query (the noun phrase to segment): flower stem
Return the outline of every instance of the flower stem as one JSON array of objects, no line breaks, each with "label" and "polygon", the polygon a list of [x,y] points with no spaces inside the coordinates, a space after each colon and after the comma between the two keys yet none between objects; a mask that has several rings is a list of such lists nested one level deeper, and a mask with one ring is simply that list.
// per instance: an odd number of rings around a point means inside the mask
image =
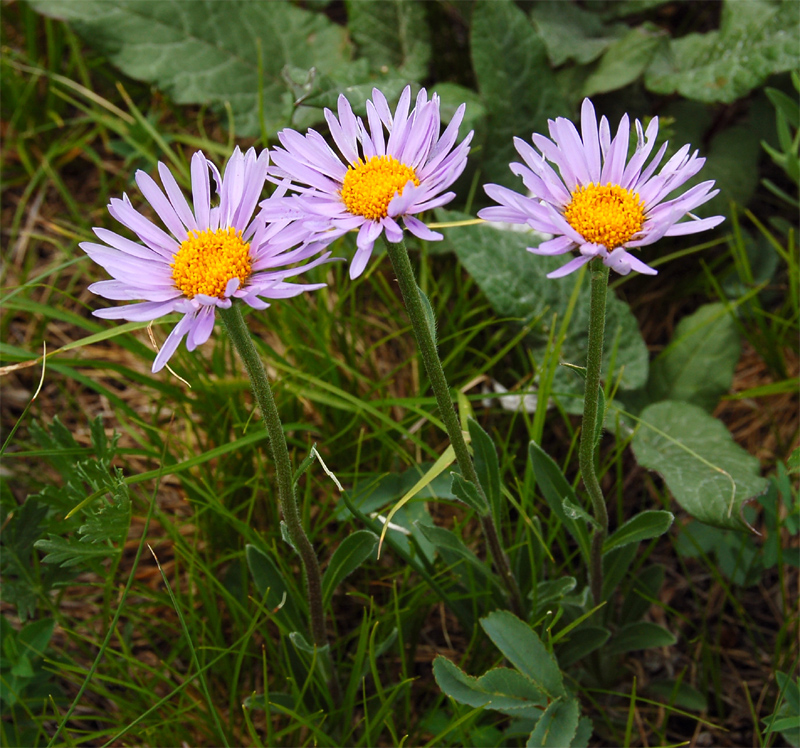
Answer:
[{"label": "flower stem", "polygon": [[599,259],[593,259],[590,265],[591,281],[590,316],[583,416],[579,450],[579,460],[581,475],[592,502],[594,516],[600,526],[593,530],[591,545],[590,582],[595,606],[602,602],[603,573],[602,568],[602,547],[608,531],[608,515],[605,501],[595,472],[595,435],[597,427],[598,403],[605,322],[605,317],[609,270]]},{"label": "flower stem", "polygon": [[249,375],[254,393],[269,435],[270,446],[275,464],[280,508],[292,542],[302,561],[310,614],[310,631],[315,644],[321,649],[328,644],[325,625],[320,567],[316,554],[303,528],[294,491],[292,468],[286,440],[265,369],[252,341],[238,304],[234,302],[230,309],[218,309],[229,335]]},{"label": "flower stem", "polygon": [[[399,284],[404,303],[412,325],[420,352],[447,432],[463,477],[474,485],[489,506],[484,490],[480,483],[459,422],[435,343],[427,319],[413,269],[404,242],[393,243],[383,238]],[[479,518],[495,564],[509,592],[512,609],[522,617],[524,608],[519,588],[510,568],[508,559],[503,549],[491,513],[487,512]]]}]

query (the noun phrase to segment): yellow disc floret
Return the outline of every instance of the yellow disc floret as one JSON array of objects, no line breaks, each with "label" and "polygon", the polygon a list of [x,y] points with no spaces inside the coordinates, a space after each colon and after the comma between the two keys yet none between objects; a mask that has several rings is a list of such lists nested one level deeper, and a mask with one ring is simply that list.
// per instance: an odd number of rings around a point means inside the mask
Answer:
[{"label": "yellow disc floret", "polygon": [[216,230],[189,231],[187,239],[182,243],[171,264],[173,282],[190,299],[199,294],[225,299],[225,290],[228,283],[234,276],[240,279],[240,287],[244,285],[251,274],[250,244],[244,241],[241,233],[232,228]]},{"label": "yellow disc floret", "polygon": [[587,186],[576,189],[572,194],[572,198],[564,213],[566,220],[586,241],[604,246],[610,251],[624,244],[641,229],[645,219],[643,202],[637,193],[610,183],[604,186],[591,183]]},{"label": "yellow disc floret", "polygon": [[349,167],[344,179],[341,195],[346,207],[350,213],[374,220],[386,217],[388,212],[388,205],[396,194],[402,194],[404,186],[411,180],[418,187],[420,183],[413,169],[391,156],[374,156],[365,162],[360,160],[356,165]]}]

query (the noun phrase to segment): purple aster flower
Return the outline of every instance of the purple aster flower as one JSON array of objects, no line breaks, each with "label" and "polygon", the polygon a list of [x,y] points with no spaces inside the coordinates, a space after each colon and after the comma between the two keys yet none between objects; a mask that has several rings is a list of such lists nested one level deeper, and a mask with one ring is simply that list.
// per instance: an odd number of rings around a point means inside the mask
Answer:
[{"label": "purple aster flower", "polygon": [[[598,128],[594,107],[588,98],[582,103],[580,136],[574,124],[563,117],[549,122],[550,139],[535,133],[532,139],[538,151],[521,139],[514,138],[516,150],[526,164],[510,163],[511,172],[522,178],[531,198],[495,184],[486,184],[483,189],[500,205],[480,210],[478,216],[487,220],[525,224],[555,237],[527,250],[539,255],[560,255],[577,248],[579,255],[546,277],[555,278],[569,274],[596,257],[602,258],[604,264],[624,276],[632,270],[649,275],[658,272],[627,251],[654,243],[663,237],[690,234],[713,228],[724,220],[723,215],[700,219],[690,212],[715,196],[720,190],[712,190],[713,180],[706,181],[669,200],[664,199],[700,171],[705,161],[686,144],[655,173],[665,154],[667,143],[663,144],[649,164],[645,164],[654,146],[658,130],[658,121],[655,117],[644,132],[640,121],[636,121],[637,146],[631,158],[627,159],[630,133],[629,117],[624,115],[612,140],[607,118],[602,117]],[[557,174],[547,160],[558,168]],[[690,220],[680,222],[687,214]]]},{"label": "purple aster flower", "polygon": [[445,204],[455,197],[455,192],[442,192],[455,181],[465,168],[472,132],[454,148],[466,107],[462,103],[440,138],[440,101],[435,93],[429,101],[425,89],[419,91],[414,108],[409,112],[412,91],[406,86],[393,115],[382,92],[374,88],[372,99],[366,102],[367,125],[355,116],[347,99],[342,94],[338,100],[338,118],[327,108],[324,113],[333,139],[341,154],[337,155],[318,132],[311,130],[304,136],[288,128],[277,134],[283,147],[271,151],[276,175],[305,186],[296,190],[301,194],[287,199],[282,206],[276,202],[264,206],[267,219],[287,216],[303,217],[305,225],[330,241],[349,231],[358,229],[357,250],[350,266],[350,276],[355,279],[362,273],[371,255],[374,243],[383,231],[388,241],[396,243],[402,240],[402,229],[396,220],[402,216],[404,227],[423,240],[441,240],[442,235],[430,229],[414,215]]},{"label": "purple aster flower", "polygon": [[[291,221],[268,223],[260,218],[251,220],[267,176],[269,157],[266,149],[258,157],[252,148],[244,155],[237,146],[222,174],[199,150],[191,160],[193,211],[170,171],[162,162],[157,167],[167,196],[143,170],[136,173],[136,184],[170,233],[164,231],[137,211],[125,194],[122,199],[111,198],[109,213],[138,237],[141,244],[99,227],[93,231],[104,244],[84,242],[79,246],[115,279],[92,284],[89,290],[105,298],[115,300],[143,300],[135,304],[97,310],[92,313],[100,318],[150,321],[176,311],[184,316],[170,332],[151,369],[157,373],[167,362],[185,336],[189,352],[206,341],[213,330],[216,308],[230,308],[234,297],[259,310],[270,306],[264,299],[287,298],[325,285],[287,283],[286,279],[327,260],[330,252],[300,267],[289,267],[318,253],[325,245],[308,241],[310,231]],[[215,180],[219,206],[211,207],[209,169]]]}]

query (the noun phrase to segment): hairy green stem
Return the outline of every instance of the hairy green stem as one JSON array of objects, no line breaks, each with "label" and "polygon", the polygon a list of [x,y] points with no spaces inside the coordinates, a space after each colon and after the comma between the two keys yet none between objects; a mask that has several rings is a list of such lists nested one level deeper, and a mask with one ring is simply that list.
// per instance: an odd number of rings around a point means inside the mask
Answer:
[{"label": "hairy green stem", "polygon": [[583,416],[579,450],[579,462],[582,479],[592,501],[593,514],[600,526],[593,531],[591,543],[590,582],[595,606],[602,602],[603,573],[602,568],[602,547],[608,531],[608,515],[605,501],[597,477],[595,467],[595,436],[597,425],[599,392],[609,270],[600,259],[593,259],[590,264],[591,282],[590,315]]},{"label": "hairy green stem", "polygon": [[316,554],[303,528],[295,495],[291,463],[286,440],[264,366],[257,352],[240,310],[239,304],[234,302],[230,309],[218,309],[228,333],[249,375],[254,393],[269,435],[270,446],[275,464],[280,508],[292,542],[301,559],[304,571],[305,584],[309,603],[311,634],[315,644],[321,648],[328,644],[325,624],[320,567]]},{"label": "hairy green stem", "polygon": [[[488,500],[478,478],[473,461],[464,438],[438,353],[437,347],[430,330],[412,266],[404,242],[394,243],[384,240],[399,284],[404,303],[414,331],[420,353],[431,383],[438,406],[463,477],[474,484],[489,506]],[[480,517],[482,527],[491,551],[492,558],[509,592],[512,608],[518,615],[523,616],[524,607],[518,585],[511,571],[508,559],[503,549],[490,512]]]}]

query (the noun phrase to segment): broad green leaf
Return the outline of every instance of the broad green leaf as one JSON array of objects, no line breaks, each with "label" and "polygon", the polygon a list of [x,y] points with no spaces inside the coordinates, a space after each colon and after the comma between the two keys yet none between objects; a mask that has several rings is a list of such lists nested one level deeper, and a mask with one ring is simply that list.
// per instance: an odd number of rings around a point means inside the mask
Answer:
[{"label": "broad green leaf", "polygon": [[740,337],[732,315],[722,303],[702,305],[694,314],[682,319],[676,327],[672,341],[651,364],[647,389],[652,401],[667,400],[678,400],[692,403],[709,411],[713,410],[722,395],[729,391],[733,377],[734,369],[741,352]]},{"label": "broad green leaf", "polygon": [[300,629],[304,627],[303,618],[299,613],[293,596],[293,592],[284,579],[282,574],[270,557],[256,546],[247,544],[246,549],[246,557],[249,570],[260,599],[266,594],[265,606],[275,612],[276,616],[282,619],[293,628]]},{"label": "broad green leaf", "polygon": [[668,47],[656,55],[646,74],[645,83],[651,91],[662,94],[678,93],[685,97],[709,103],[716,102],[731,103],[757,87],[771,74],[796,69],[800,64],[800,45],[796,44],[800,5],[794,0],[749,0],[745,2],[727,0],[723,6],[720,30],[703,34],[691,33],[671,41]]},{"label": "broad green leaf", "polygon": [[632,29],[624,36],[611,44],[608,48],[594,71],[585,82],[583,92],[585,96],[591,96],[620,89],[636,81],[647,67],[657,50],[668,41],[663,32],[646,25],[642,27]]},{"label": "broad green leaf", "polygon": [[552,512],[558,517],[578,544],[586,560],[590,558],[589,537],[585,524],[572,518],[565,513],[563,502],[566,497],[576,506],[577,500],[571,486],[567,481],[561,470],[548,454],[532,440],[529,445],[529,455],[533,472],[539,487]]},{"label": "broad green leaf", "polygon": [[327,606],[331,599],[336,588],[345,578],[359,567],[375,550],[378,539],[373,533],[366,530],[359,530],[349,535],[342,541],[333,554],[322,579],[323,605]]},{"label": "broad green leaf", "polygon": [[610,536],[606,540],[603,545],[603,552],[606,553],[614,548],[639,542],[661,536],[668,531],[674,521],[674,516],[670,511],[654,510],[647,510],[638,514],[623,524]]},{"label": "broad green leaf", "polygon": [[558,648],[558,660],[561,667],[566,668],[582,659],[592,652],[603,646],[608,640],[611,634],[609,630],[603,627],[593,626],[582,626],[571,632],[569,641]]},{"label": "broad green leaf", "polygon": [[496,448],[491,438],[475,419],[469,417],[468,422],[468,430],[470,435],[474,458],[475,468],[482,488],[489,502],[495,521],[500,523],[503,516],[501,504],[502,498],[499,464]]},{"label": "broad green leaf", "polygon": [[538,636],[529,625],[507,611],[495,611],[480,619],[480,623],[485,632],[509,662],[523,674],[529,678],[551,698],[559,697],[565,694],[561,672],[554,657],[546,648]]},{"label": "broad green leaf", "polygon": [[17,640],[19,646],[21,650],[28,650],[24,653],[29,657],[35,658],[43,656],[54,631],[55,619],[42,619],[30,623],[23,627],[19,632]]},{"label": "broad green leaf", "polygon": [[293,99],[281,74],[286,65],[309,70],[313,67],[323,74],[333,74],[345,65],[352,53],[345,29],[327,19],[323,14],[311,12],[283,0],[265,3],[242,0],[207,0],[201,3],[176,0],[117,0],[110,2],[103,0],[34,0],[33,7],[43,14],[65,19],[87,42],[103,53],[126,74],[135,79],[155,84],[164,90],[179,104],[213,104],[219,108],[230,102],[238,135],[253,136],[260,133],[258,104],[261,99],[267,131],[273,132],[290,123]]},{"label": "broad green leaf", "polygon": [[643,621],[625,625],[611,638],[604,651],[610,654],[619,654],[631,651],[666,646],[670,646],[676,642],[675,636],[662,627],[654,623]]},{"label": "broad green leaf", "polygon": [[640,14],[664,4],[673,0],[604,0],[596,6],[603,9],[603,16],[606,18],[620,18],[635,14]]},{"label": "broad green leaf", "polygon": [[586,64],[596,59],[617,39],[625,33],[627,27],[621,23],[606,27],[598,15],[572,3],[545,2],[536,4],[531,11],[531,18],[545,44],[550,63],[553,67],[557,67],[571,59],[580,64]]},{"label": "broad green leaf", "polygon": [[413,80],[424,80],[428,75],[428,68],[431,54],[430,30],[427,22],[424,4],[410,0],[382,0],[378,2],[364,2],[360,0],[347,0],[348,29],[362,57],[367,59],[375,71],[385,68],[395,68],[401,76]]},{"label": "broad green leaf", "polygon": [[[571,742],[570,748],[588,748],[589,742],[593,733],[593,725],[591,720],[587,717],[581,717],[578,726],[576,733]],[[663,0],[656,0],[657,2],[661,2]]]},{"label": "broad green leaf", "polygon": [[554,601],[558,601],[565,595],[573,591],[577,585],[577,581],[574,577],[568,576],[553,580],[543,581],[538,583],[531,595],[537,610]]},{"label": "broad green leaf", "polygon": [[489,507],[474,484],[466,480],[459,473],[451,473],[452,477],[452,484],[451,489],[454,495],[462,502],[479,512],[481,516],[489,514]]},{"label": "broad green leaf", "polygon": [[571,745],[576,733],[580,717],[580,706],[577,700],[573,699],[566,700],[558,699],[550,704],[542,715],[528,739],[526,748],[563,748]]},{"label": "broad green leaf", "polygon": [[667,401],[649,406],[644,410],[632,444],[635,455],[639,464],[660,473],[678,503],[696,519],[718,527],[745,530],[749,527],[741,516],[742,505],[749,499],[764,492],[769,482],[759,475],[760,467],[758,459],[750,455],[735,443],[724,424],[696,406],[686,403]]},{"label": "broad green leaf", "polygon": [[458,702],[474,707],[484,707],[520,718],[537,719],[547,703],[547,696],[527,678],[516,671],[506,668],[494,668],[480,677],[469,676],[453,663],[442,656],[436,656],[433,665],[434,677],[441,691]]},{"label": "broad green leaf", "polygon": [[529,138],[533,131],[546,132],[548,117],[569,113],[570,109],[549,66],[544,43],[523,11],[510,0],[481,0],[475,5],[471,25],[471,50],[473,66],[479,90],[487,111],[487,125],[491,135],[483,145],[480,163],[482,180],[513,186],[517,181],[507,165],[517,158],[512,141],[513,136]]},{"label": "broad green leaf", "polygon": [[[526,246],[537,246],[540,240],[535,234],[503,229],[500,223],[456,227],[448,231],[446,238],[462,263],[484,293],[498,315],[518,319],[523,323],[542,318],[526,340],[537,359],[543,359],[553,315],[558,315],[557,326],[566,312],[578,275],[572,275],[559,279],[546,279],[546,274],[566,263],[565,257],[536,256],[526,251]],[[649,355],[636,320],[626,304],[609,291],[607,303],[605,340],[602,373],[605,380],[620,378],[620,388],[624,390],[642,387],[647,380]],[[589,278],[583,278],[584,287],[581,291],[561,351],[561,360],[578,365],[585,365],[587,350],[587,333],[590,307]],[[570,403],[582,409],[582,382],[559,366],[555,380],[556,392],[575,393],[576,399],[569,398]],[[469,220],[469,215],[437,209],[437,219],[444,221]],[[613,359],[616,370],[608,371]]]},{"label": "broad green leaf", "polygon": [[473,90],[454,83],[445,82],[437,83],[431,87],[431,92],[440,95],[440,109],[442,122],[449,123],[458,108],[462,103],[466,104],[466,108],[463,121],[459,133],[459,140],[463,138],[470,130],[474,130],[478,123],[486,114],[486,109],[478,93]]}]

